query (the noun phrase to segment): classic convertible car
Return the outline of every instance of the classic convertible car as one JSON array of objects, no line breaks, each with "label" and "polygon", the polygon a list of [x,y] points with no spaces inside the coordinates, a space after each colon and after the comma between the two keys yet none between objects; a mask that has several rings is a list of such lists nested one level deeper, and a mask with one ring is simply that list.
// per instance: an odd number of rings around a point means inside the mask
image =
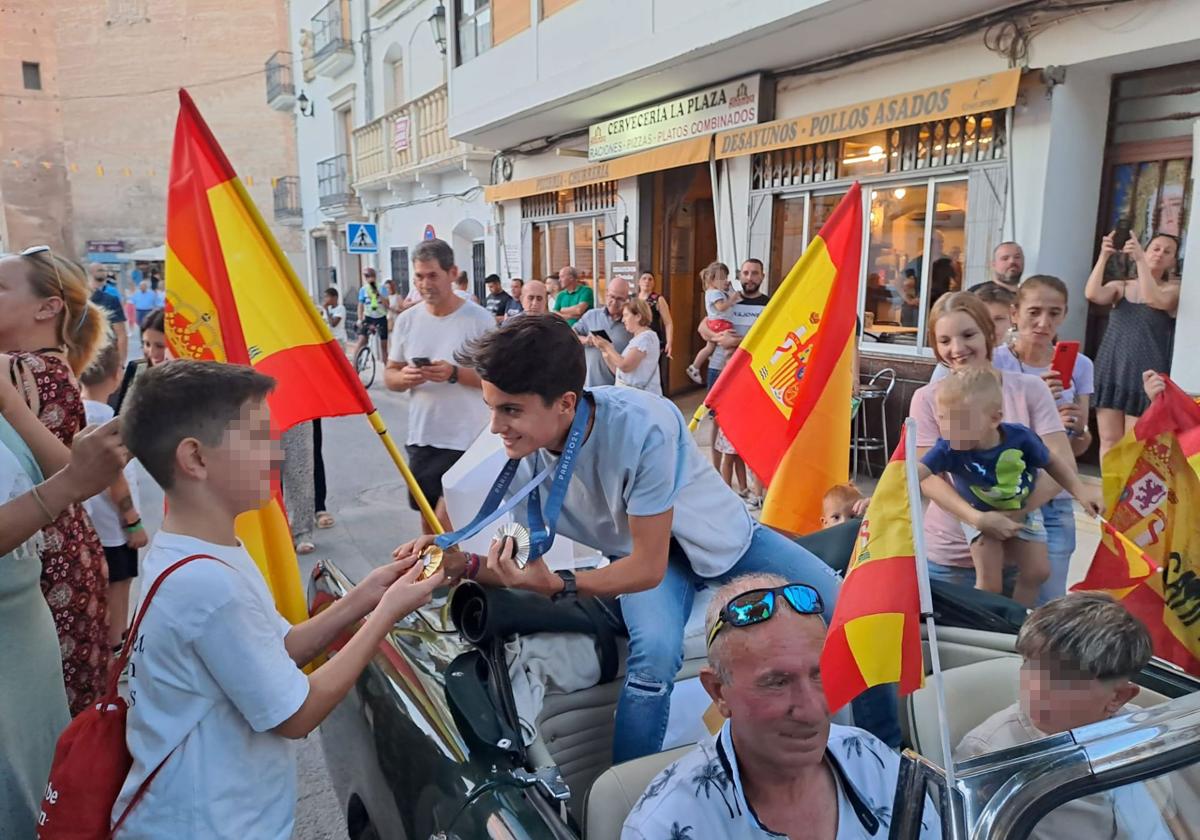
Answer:
[{"label": "classic convertible car", "polygon": [[[603,602],[560,611],[536,596],[464,585],[397,625],[355,687],[321,727],[325,756],[353,840],[476,840],[480,838],[617,840],[624,818],[654,775],[689,749],[686,745],[616,767],[609,766],[614,715],[625,649],[617,618]],[[1200,769],[1200,681],[1157,659],[1140,675],[1142,711],[960,764],[954,786],[946,785],[935,697],[929,685],[900,702],[906,745],[894,807],[878,815],[893,839],[919,837],[922,794],[930,795],[940,811],[943,837],[1020,840],[1050,811],[1070,799],[1187,768]],[[1016,700],[1019,660],[1012,648],[1024,611],[1009,600],[934,582],[934,604],[940,656],[949,700],[949,729],[955,742],[980,721]],[[580,641],[596,653],[599,681],[571,691],[546,688],[534,720],[524,719],[510,673],[513,635],[549,632]],[[800,541],[836,568],[846,566],[858,524],[849,522]],[[352,585],[332,562],[317,566],[310,589],[310,610],[315,613],[343,595]],[[703,640],[689,636],[677,686],[694,677],[703,663]],[[1200,813],[1185,821],[1200,827]]]}]

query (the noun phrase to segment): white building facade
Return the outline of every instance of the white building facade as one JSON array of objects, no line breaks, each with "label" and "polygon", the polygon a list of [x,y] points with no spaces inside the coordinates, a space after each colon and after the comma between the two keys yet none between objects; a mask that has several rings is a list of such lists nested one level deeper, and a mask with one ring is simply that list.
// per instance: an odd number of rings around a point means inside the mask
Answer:
[{"label": "white building facade", "polygon": [[[1107,313],[1089,310],[1082,293],[1102,235],[1124,218],[1143,240],[1158,230],[1182,236],[1185,256],[1200,246],[1186,236],[1193,200],[1194,123],[1200,111],[1200,4],[1186,0],[1130,0],[1106,5],[1059,3],[800,0],[457,0],[446,5],[450,16],[450,135],[499,150],[488,192],[496,237],[488,257],[503,276],[536,276],[573,262],[601,286],[608,277],[631,270],[653,272],[675,315],[674,354],[668,388],[682,389],[702,306],[696,274],[712,258],[734,266],[749,256],[764,261],[769,285],[783,277],[853,181],[862,183],[865,225],[860,282],[864,370],[897,369],[897,409],[928,376],[934,362],[924,336],[927,310],[940,292],[987,281],[992,247],[1015,239],[1026,251],[1026,274],[1056,274],[1069,286],[1071,307],[1061,337],[1080,340],[1094,353]],[[1200,392],[1200,362],[1176,342],[1175,378]],[[1200,300],[1186,280],[1179,323],[1200,323]],[[1200,271],[1200,260],[1184,259],[1184,274]]]},{"label": "white building facade", "polygon": [[[376,267],[380,280],[394,279],[400,294],[408,294],[412,248],[424,238],[442,238],[453,245],[457,264],[482,289],[490,209],[482,197],[493,153],[450,139],[446,127],[448,104],[444,27],[435,18],[440,5],[432,0],[289,0],[289,14],[292,51],[285,59],[295,80],[292,100],[278,105],[295,109],[299,170],[297,196],[306,240],[308,284],[313,297],[332,284],[351,302],[360,285],[362,269]],[[346,235],[351,222],[376,225],[376,252],[367,254],[351,253]]]}]

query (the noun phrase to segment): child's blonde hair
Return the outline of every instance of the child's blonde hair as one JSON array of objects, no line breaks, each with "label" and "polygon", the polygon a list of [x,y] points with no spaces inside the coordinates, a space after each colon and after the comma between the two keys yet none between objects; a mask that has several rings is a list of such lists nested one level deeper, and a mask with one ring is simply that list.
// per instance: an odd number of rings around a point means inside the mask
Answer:
[{"label": "child's blonde hair", "polygon": [[938,385],[937,400],[953,405],[959,405],[970,402],[981,408],[988,410],[1003,410],[1003,394],[1001,382],[996,372],[990,368],[966,368],[955,371]]},{"label": "child's blonde hair", "polygon": [[729,269],[725,264],[718,261],[714,261],[704,268],[700,273],[703,288],[714,288],[720,277],[728,278],[730,273]]},{"label": "child's blonde hair", "polygon": [[865,497],[852,481],[830,487],[823,496],[822,505],[829,503],[834,504],[841,508],[850,505]]}]

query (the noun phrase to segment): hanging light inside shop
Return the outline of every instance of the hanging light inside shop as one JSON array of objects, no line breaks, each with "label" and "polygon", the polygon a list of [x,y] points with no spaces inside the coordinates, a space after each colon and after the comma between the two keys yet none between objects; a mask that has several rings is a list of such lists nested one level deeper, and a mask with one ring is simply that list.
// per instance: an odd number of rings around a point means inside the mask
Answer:
[{"label": "hanging light inside shop", "polygon": [[896,188],[893,192],[893,196],[897,199],[903,199],[906,194],[906,189],[902,187],[900,188]]}]

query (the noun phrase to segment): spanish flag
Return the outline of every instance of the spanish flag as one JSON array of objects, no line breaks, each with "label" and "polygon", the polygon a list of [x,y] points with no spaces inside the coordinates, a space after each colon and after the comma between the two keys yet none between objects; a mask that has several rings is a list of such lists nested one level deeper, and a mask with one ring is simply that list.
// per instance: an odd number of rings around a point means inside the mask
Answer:
[{"label": "spanish flag", "polygon": [[[374,408],[345,355],[321,319],[240,180],[187,92],[181,90],[169,181],[166,252],[166,329],[174,357],[244,364],[275,378],[278,384],[269,399],[273,430],[278,434],[299,423],[320,417],[374,412]],[[237,520],[238,533],[266,579],[281,614],[296,624],[308,617],[295,554],[277,479],[271,501],[259,511],[244,514]]]},{"label": "spanish flag", "polygon": [[900,694],[909,694],[922,686],[924,677],[920,629],[920,605],[914,542],[905,470],[905,446],[903,439],[884,471],[861,524],[856,555],[848,569],[837,602],[821,658],[822,680],[830,710],[836,711],[871,686],[887,683],[899,683]]},{"label": "spanish flag", "polygon": [[770,302],[733,354],[707,398],[706,406],[715,412],[720,427],[749,468],[769,486],[761,522],[798,535],[819,529],[822,496],[829,487],[848,481],[853,361],[862,234],[861,188],[855,183],[775,292]]},{"label": "spanish flag", "polygon": [[1086,577],[1071,589],[1108,591],[1146,624],[1154,641],[1154,653],[1200,677],[1200,667],[1200,533],[1200,479],[1186,457],[1180,439],[1200,426],[1200,406],[1168,379],[1166,391],[1156,399],[1127,436],[1105,455],[1103,481],[1108,520],[1103,526],[1102,537]]}]

